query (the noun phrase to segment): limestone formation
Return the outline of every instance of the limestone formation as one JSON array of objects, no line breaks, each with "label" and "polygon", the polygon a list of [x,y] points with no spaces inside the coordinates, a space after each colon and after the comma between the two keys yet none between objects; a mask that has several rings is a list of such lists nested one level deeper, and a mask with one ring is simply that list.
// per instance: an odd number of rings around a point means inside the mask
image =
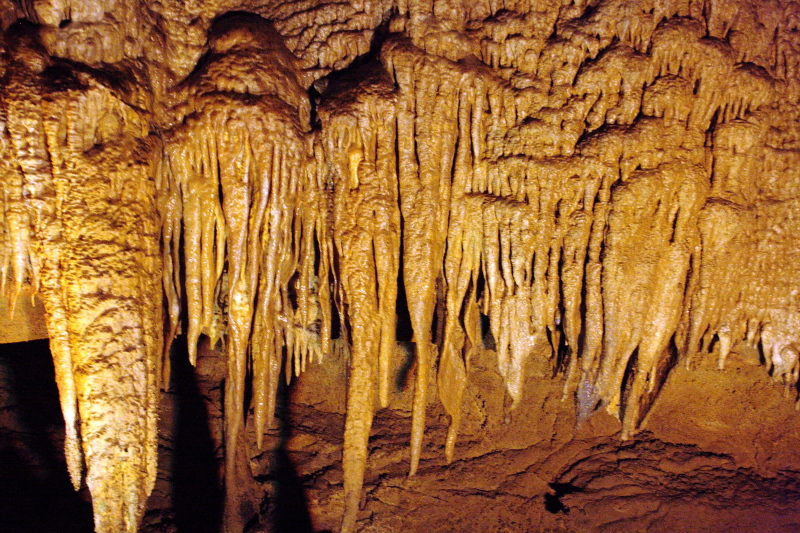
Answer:
[{"label": "limestone formation", "polygon": [[[271,424],[281,372],[288,381],[312,364],[325,365],[337,336],[346,345],[350,360],[343,452],[344,510],[340,531],[355,532],[373,414],[389,403],[399,289],[406,295],[416,359],[408,470],[413,476],[421,462],[429,382],[435,378],[440,401],[451,420],[444,448],[448,463],[456,457],[462,406],[475,350],[492,343],[509,413],[526,401],[525,372],[543,354],[583,421],[602,408],[622,420],[622,439],[633,437],[675,363],[692,367],[716,348],[719,369],[735,345],[760,346],[772,376],[796,395],[800,347],[800,4],[791,0],[573,0],[474,2],[467,5],[448,0],[171,2],[35,0],[2,6],[5,42],[0,59],[0,191],[0,278],[10,303],[27,286],[43,301],[67,434],[66,451],[72,483],[89,485],[98,533],[135,532],[155,478],[157,388],[169,383],[169,344],[185,332],[192,364],[201,335],[223,343],[227,358],[224,411],[228,487],[245,423],[253,426],[259,443]],[[229,490],[226,512],[233,528],[237,502]]]}]

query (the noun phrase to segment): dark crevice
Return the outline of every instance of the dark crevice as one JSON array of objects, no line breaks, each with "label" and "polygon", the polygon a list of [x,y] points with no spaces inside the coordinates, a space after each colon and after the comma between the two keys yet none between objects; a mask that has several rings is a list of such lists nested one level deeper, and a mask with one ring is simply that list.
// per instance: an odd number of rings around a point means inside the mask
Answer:
[{"label": "dark crevice", "polygon": [[302,478],[298,473],[294,463],[286,447],[287,442],[291,436],[293,423],[289,405],[293,387],[298,381],[294,379],[289,386],[282,382],[279,388],[276,403],[276,411],[279,424],[279,443],[275,450],[270,475],[274,489],[272,501],[267,504],[267,512],[271,512],[272,524],[274,533],[314,533],[314,531]]},{"label": "dark crevice", "polygon": [[175,341],[171,362],[172,367],[171,386],[175,396],[175,444],[172,483],[175,516],[178,533],[218,533],[222,522],[222,491],[214,445],[209,424],[208,410],[199,386],[195,368],[189,363],[184,336]]},{"label": "dark crevice", "polygon": [[561,500],[561,498],[566,495],[581,492],[581,488],[575,486],[570,483],[554,483],[556,482],[548,484],[553,491],[553,493],[548,493],[544,495],[544,502],[545,510],[552,514],[562,513],[567,514],[571,511],[569,509]]},{"label": "dark crevice", "polygon": [[7,533],[90,533],[94,531],[90,497],[85,484],[78,493],[73,489],[67,473],[64,451],[64,423],[61,413],[53,365],[47,340],[0,345],[0,409],[3,425],[0,429],[0,531]]}]

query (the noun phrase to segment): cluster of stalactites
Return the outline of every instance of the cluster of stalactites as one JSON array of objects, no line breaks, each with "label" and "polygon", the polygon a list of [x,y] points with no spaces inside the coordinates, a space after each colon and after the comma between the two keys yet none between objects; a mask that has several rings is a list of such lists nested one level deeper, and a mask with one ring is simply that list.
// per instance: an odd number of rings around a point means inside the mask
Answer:
[{"label": "cluster of stalactites", "polygon": [[[777,138],[799,136],[777,93],[796,89],[797,50],[773,41],[778,22],[759,11],[754,52],[742,52],[742,2],[643,2],[551,3],[547,6],[512,0],[458,7],[449,2],[400,2],[376,57],[320,84],[319,129],[311,131],[307,76],[266,20],[240,13],[220,18],[209,34],[208,53],[169,99],[180,102],[167,117],[163,146],[144,141],[146,126],[139,113],[87,73],[52,91],[43,80],[48,57],[34,46],[13,51],[3,95],[2,200],[0,276],[13,297],[28,280],[44,297],[67,431],[67,455],[73,480],[80,481],[84,453],[100,531],[132,530],[154,476],[155,379],[169,380],[168,358],[159,363],[161,262],[169,346],[185,315],[190,359],[195,362],[198,339],[224,340],[226,353],[225,431],[229,489],[245,411],[245,378],[253,375],[253,429],[260,444],[272,417],[282,366],[287,379],[331,351],[332,307],[338,307],[341,335],[349,344],[350,364],[343,458],[345,501],[343,532],[355,529],[374,408],[388,405],[398,279],[403,281],[417,356],[409,455],[412,475],[419,466],[424,435],[429,373],[435,368],[439,398],[451,419],[444,454],[452,461],[473,354],[483,348],[482,316],[486,316],[509,405],[524,403],[530,358],[546,357],[554,368],[566,368],[564,398],[575,397],[580,420],[602,406],[622,419],[624,437],[632,436],[678,352],[686,356],[718,346],[720,369],[737,342],[761,343],[771,373],[790,387],[798,382],[798,310],[797,194],[781,191],[782,175],[796,186],[800,158]],[[127,409],[103,403],[92,383],[134,387],[116,395],[137,406],[131,439],[108,444],[101,431],[109,414]],[[314,49],[301,32],[290,40],[299,50]],[[156,211],[161,215],[161,257],[156,257]],[[367,52],[363,37],[341,57]],[[117,379],[124,369],[136,379]]]},{"label": "cluster of stalactites", "polygon": [[[760,341],[772,355],[773,374],[793,385],[797,378],[795,347],[787,328],[795,320],[790,299],[757,287],[759,274],[779,275],[784,291],[795,274],[763,261],[741,289],[742,297],[720,282],[710,291],[704,272],[714,272],[714,246],[706,220],[724,179],[729,189],[752,196],[743,211],[763,210],[752,195],[759,170],[751,163],[766,151],[763,134],[727,132],[753,116],[754,109],[770,109],[783,83],[774,81],[763,66],[740,62],[729,43],[709,36],[688,18],[659,19],[648,29],[646,42],[588,51],[578,59],[573,75],[553,70],[550,83],[572,85],[568,92],[536,93],[535,87],[512,91],[504,74],[481,68],[468,58],[439,53],[452,35],[426,22],[422,32],[411,12],[406,24],[392,23],[409,31],[410,40],[392,39],[382,47],[382,61],[397,85],[398,177],[404,228],[404,280],[416,345],[419,375],[426,371],[428,354],[439,352],[439,396],[453,420],[445,451],[451,459],[471,350],[477,344],[479,312],[487,314],[507,392],[515,405],[522,397],[527,359],[542,346],[555,356],[566,348],[568,373],[565,394],[577,391],[578,412],[585,417],[600,404],[623,418],[624,436],[632,435],[671,363],[672,351],[709,350],[711,337],[719,336],[724,360],[736,340]],[[428,348],[435,307],[445,308],[446,325],[438,350]],[[706,319],[708,306],[742,314],[735,331],[720,318]],[[530,20],[509,12],[498,16],[493,32],[501,32]],[[417,467],[419,427],[416,408],[412,434],[412,472]],[[791,255],[786,239],[764,255]],[[710,148],[705,137],[716,128],[721,131]],[[755,119],[762,124],[775,119],[773,110]],[[768,246],[751,238],[749,253]],[[767,319],[757,319],[759,305],[769,308]],[[622,392],[633,368],[623,406]],[[759,231],[775,232],[774,222]]]},{"label": "cluster of stalactites", "polygon": [[[374,408],[387,403],[400,251],[417,361],[411,436],[411,474],[418,469],[424,434],[429,370],[436,368],[439,397],[452,420],[444,452],[452,461],[471,356],[481,345],[481,314],[486,316],[496,346],[497,367],[513,406],[523,401],[529,358],[549,352],[553,366],[566,366],[565,397],[575,396],[580,419],[602,405],[623,420],[623,436],[632,436],[658,389],[676,351],[706,350],[718,338],[720,368],[737,340],[761,341],[774,375],[790,385],[797,382],[797,347],[791,329],[798,320],[784,291],[797,276],[770,263],[788,254],[786,239],[764,246],[776,228],[760,217],[752,163],[764,149],[765,128],[735,125],[753,120],[753,110],[771,107],[778,84],[767,73],[777,65],[755,54],[756,64],[685,16],[702,17],[693,3],[616,18],[607,15],[625,7],[620,2],[602,2],[593,14],[563,25],[554,18],[498,13],[484,29],[467,25],[468,16],[445,22],[418,16],[419,6],[407,5],[389,27],[410,37],[392,37],[382,45],[378,63],[329,82],[319,106],[320,133],[303,134],[310,114],[292,60],[272,39],[233,29],[217,38],[199,70],[189,78],[186,118],[165,147],[161,170],[165,278],[171,336],[177,331],[181,300],[186,302],[191,358],[199,335],[227,339],[226,446],[231,463],[241,422],[247,356],[253,367],[256,436],[260,439],[271,418],[280,367],[299,372],[309,358],[330,352],[331,301],[339,307],[342,334],[351,346],[344,452],[345,500],[344,532],[354,529]],[[495,70],[453,50],[454,31],[462,32],[460,43]],[[781,280],[764,292],[757,281],[766,272]],[[445,320],[436,338],[431,332],[436,313]],[[756,250],[763,259],[747,265],[747,253]],[[748,271],[747,282],[732,290],[741,271]]]},{"label": "cluster of stalactites", "polygon": [[[309,136],[302,131],[308,127],[309,105],[292,58],[266,20],[242,14],[223,19],[212,29],[211,52],[181,89],[187,94],[183,121],[167,133],[158,174],[159,204],[162,222],[163,281],[166,298],[169,344],[179,331],[185,303],[186,330],[190,363],[196,363],[199,335],[208,335],[212,346],[223,339],[228,358],[225,384],[226,520],[236,524],[235,467],[245,410],[246,375],[253,377],[253,424],[259,447],[273,417],[282,365],[287,379],[303,370],[309,360],[321,361],[331,347],[330,254],[318,244],[327,242],[324,226],[324,184]],[[169,382],[167,351],[165,355],[164,386]]]},{"label": "cluster of stalactites", "polygon": [[343,335],[350,343],[350,357],[343,457],[345,505],[342,532],[353,532],[361,496],[361,489],[367,461],[367,447],[376,400],[382,408],[389,404],[391,358],[395,345],[396,304],[401,232],[397,185],[395,103],[394,88],[379,63],[364,66],[349,79],[331,80],[326,90],[324,104],[320,106],[319,115],[322,128],[316,148],[321,156],[332,208],[332,238],[337,266],[336,277]]},{"label": "cluster of stalactites", "polygon": [[[777,84],[762,66],[740,63],[729,44],[705,34],[688,18],[662,19],[644,25],[600,27],[592,17],[558,28],[565,41],[543,45],[530,59],[530,73],[550,83],[521,89],[468,56],[446,53],[453,28],[410,16],[410,20],[389,27],[409,31],[410,39],[395,36],[382,45],[379,64],[330,82],[319,109],[320,133],[302,134],[307,114],[303,98],[263,69],[229,69],[249,54],[232,40],[221,40],[199,74],[190,79],[190,113],[165,147],[161,181],[164,221],[165,282],[173,335],[179,318],[181,268],[185,276],[190,354],[200,334],[227,338],[229,373],[226,409],[229,462],[242,416],[243,386],[248,350],[253,366],[256,435],[261,436],[272,414],[280,365],[300,371],[310,355],[330,352],[331,300],[338,304],[343,337],[350,343],[350,375],[344,445],[345,503],[344,531],[353,530],[366,463],[368,438],[375,405],[386,406],[400,253],[417,360],[411,440],[411,473],[418,469],[424,433],[428,372],[436,367],[439,397],[452,420],[444,451],[452,460],[472,353],[481,347],[481,314],[486,315],[495,344],[498,368],[513,406],[523,400],[529,358],[549,351],[553,365],[567,365],[565,397],[575,395],[580,419],[602,405],[623,419],[623,436],[632,436],[671,363],[673,351],[707,350],[718,337],[721,366],[735,341],[761,341],[775,375],[791,385],[797,381],[797,349],[790,328],[798,319],[779,289],[792,285],[795,275],[768,262],[787,253],[785,238],[764,253],[740,288],[730,289],[750,250],[759,250],[776,227],[759,222],[757,200],[747,186],[758,169],[751,163],[764,148],[764,129],[743,127],[746,135],[725,132],[772,104]],[[783,281],[765,296],[757,277],[769,271]],[[436,312],[445,320],[436,339],[431,332]],[[492,31],[498,33],[514,16],[503,14]],[[286,76],[288,60],[282,55],[274,71]],[[695,13],[689,4],[664,17]],[[564,64],[543,60],[559,50]],[[550,32],[536,30],[526,37],[547,39]],[[732,262],[721,259],[738,247],[742,250]],[[755,227],[765,237],[740,237]],[[615,34],[623,43],[607,48]]]},{"label": "cluster of stalactites", "polygon": [[[686,346],[694,352],[703,353],[717,345],[717,366],[723,370],[729,355],[737,343],[744,342],[754,348],[759,342],[765,363],[773,378],[785,385],[787,394],[798,382],[800,346],[796,333],[800,320],[796,282],[798,274],[797,259],[798,253],[792,237],[799,230],[796,217],[788,214],[798,209],[797,201],[778,204],[763,202],[750,208],[726,199],[713,199],[704,206],[699,221],[703,253],[692,301],[690,327]],[[693,364],[697,358],[689,358],[686,363]]]},{"label": "cluster of stalactites", "polygon": [[[330,317],[321,304],[329,300],[325,284],[319,284],[314,245],[318,228],[316,197],[320,190],[305,154],[310,149],[285,105],[270,96],[250,101],[217,94],[198,98],[198,111],[172,132],[165,146],[160,175],[160,194],[163,226],[164,280],[168,310],[170,338],[178,331],[182,302],[185,298],[188,321],[187,333],[190,359],[194,365],[199,335],[206,334],[214,344],[224,336],[227,355],[226,402],[226,448],[230,462],[243,418],[245,380],[250,356],[252,364],[256,434],[261,436],[271,420],[283,356],[286,351],[286,375],[300,371],[311,357],[320,360],[330,343]],[[320,270],[328,270],[323,259]],[[182,278],[185,296],[180,292]]]}]

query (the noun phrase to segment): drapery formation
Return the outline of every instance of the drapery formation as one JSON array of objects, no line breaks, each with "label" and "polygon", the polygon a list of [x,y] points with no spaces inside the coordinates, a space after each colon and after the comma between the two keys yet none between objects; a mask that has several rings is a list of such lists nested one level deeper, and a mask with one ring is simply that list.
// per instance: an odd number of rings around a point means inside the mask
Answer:
[{"label": "drapery formation", "polygon": [[[428,383],[435,376],[439,398],[451,420],[444,453],[453,460],[473,350],[493,343],[510,410],[525,400],[526,368],[545,352],[581,420],[602,407],[622,419],[623,439],[634,435],[670,368],[715,351],[720,369],[736,343],[760,344],[771,375],[791,388],[798,382],[800,172],[798,8],[790,2],[608,2],[476,4],[467,9],[444,2],[365,6],[350,30],[336,22],[351,15],[322,3],[313,11],[266,5],[254,10],[275,19],[275,27],[254,14],[233,13],[215,20],[206,43],[170,42],[170,30],[161,35],[164,57],[132,47],[118,54],[65,46],[52,25],[41,30],[22,24],[8,30],[3,60],[2,281],[13,302],[22,284],[29,283],[43,296],[67,431],[67,457],[76,487],[84,477],[93,494],[97,531],[134,531],[154,479],[156,392],[169,378],[166,350],[177,333],[186,332],[192,362],[200,334],[224,342],[228,360],[225,388],[226,457],[232,465],[244,423],[253,424],[259,443],[273,416],[278,380],[300,373],[310,361],[324,365],[336,334],[349,346],[350,366],[343,458],[345,503],[342,531],[355,530],[373,413],[389,403],[398,285],[403,284],[415,345],[415,373],[409,471],[418,470],[424,436]],[[128,34],[151,35],[159,20],[150,10]],[[246,376],[252,376],[252,417],[245,417]]]}]

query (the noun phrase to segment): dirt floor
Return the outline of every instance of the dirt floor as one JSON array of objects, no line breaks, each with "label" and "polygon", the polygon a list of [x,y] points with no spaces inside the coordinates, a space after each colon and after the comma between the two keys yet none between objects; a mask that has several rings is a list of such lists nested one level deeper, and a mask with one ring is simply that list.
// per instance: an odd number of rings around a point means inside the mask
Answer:
[{"label": "dirt floor", "polygon": [[[460,436],[454,463],[446,466],[442,455],[448,420],[440,408],[432,405],[428,412],[429,426],[421,469],[414,478],[407,477],[410,422],[406,411],[381,410],[374,425],[360,524],[362,532],[422,531],[427,532],[640,532],[800,532],[800,462],[796,453],[800,439],[800,422],[792,400],[784,398],[783,386],[772,383],[757,359],[734,355],[723,372],[708,363],[689,371],[680,364],[674,368],[639,435],[629,442],[620,442],[618,421],[601,410],[578,427],[572,401],[561,402],[562,380],[550,378],[549,365],[531,369],[525,401],[510,413],[500,393],[500,379],[491,366],[491,353],[472,364],[467,419]],[[291,431],[285,450],[306,490],[308,512],[317,530],[336,530],[341,506],[341,473],[338,464],[341,441],[341,413],[326,413],[318,407],[292,403],[289,416]]]},{"label": "dirt floor", "polygon": [[[512,411],[506,401],[489,350],[470,362],[470,387],[465,397],[466,412],[452,465],[444,464],[444,445],[448,419],[435,401],[428,408],[428,428],[419,473],[409,479],[410,388],[403,385],[409,366],[407,346],[398,348],[397,373],[399,377],[390,408],[376,412],[358,527],[365,533],[414,532],[795,532],[800,531],[800,415],[780,384],[773,383],[753,350],[732,354],[724,371],[717,370],[712,355],[691,370],[676,364],[635,440],[620,441],[620,423],[602,409],[578,426],[572,401],[561,401],[563,378],[552,375],[548,361],[530,365],[525,399]],[[266,452],[255,449],[253,434],[245,436],[246,456],[238,465],[242,515],[247,533],[337,531],[343,506],[341,460],[346,354],[313,368],[283,391],[279,416],[267,438]],[[87,492],[71,493],[59,448],[57,407],[42,407],[57,397],[43,385],[44,363],[32,366],[26,345],[2,352],[2,418],[0,478],[4,532],[91,532]],[[172,385],[162,400],[159,478],[142,527],[142,533],[219,532],[222,513],[221,381],[224,370],[215,351],[203,350],[196,372],[176,353]]]},{"label": "dirt floor", "polygon": [[[773,383],[755,352],[744,347],[730,357],[725,371],[716,370],[714,355],[702,359],[690,370],[680,363],[672,369],[640,432],[633,441],[621,442],[619,422],[602,409],[578,425],[573,401],[562,401],[563,377],[553,377],[549,361],[543,359],[530,364],[525,399],[513,410],[509,407],[489,349],[470,362],[470,387],[465,397],[465,414],[453,464],[445,464],[444,447],[448,418],[434,400],[429,407],[425,446],[419,473],[408,478],[411,388],[404,385],[411,368],[408,345],[397,347],[397,380],[390,408],[378,411],[374,423],[359,526],[364,533],[391,532],[679,532],[800,532],[800,415],[780,384]],[[249,532],[336,532],[343,507],[341,457],[346,359],[342,357],[311,368],[283,392],[281,413],[268,437],[271,448],[262,453],[250,445],[250,475],[241,478],[250,501],[242,510],[251,513]],[[206,351],[198,372],[201,389],[213,382],[219,371],[213,352]],[[163,512],[150,513],[152,531],[170,524]],[[219,431],[218,403],[207,401],[215,431]],[[218,459],[223,454],[218,439],[214,447]],[[219,391],[212,388],[205,398],[211,401]]]}]

